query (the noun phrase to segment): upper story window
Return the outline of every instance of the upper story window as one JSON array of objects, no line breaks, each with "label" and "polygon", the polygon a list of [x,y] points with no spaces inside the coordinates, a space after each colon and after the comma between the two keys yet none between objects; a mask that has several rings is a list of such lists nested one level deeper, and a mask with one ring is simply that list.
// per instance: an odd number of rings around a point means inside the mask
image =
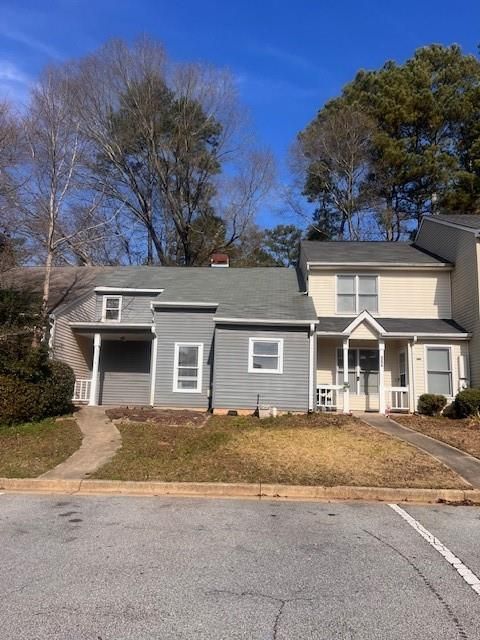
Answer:
[{"label": "upper story window", "polygon": [[250,373],[258,372],[263,373],[283,373],[283,339],[267,338],[249,338],[249,348],[248,371]]},{"label": "upper story window", "polygon": [[103,296],[102,317],[102,321],[113,321],[119,322],[121,318],[121,314],[122,296]]},{"label": "upper story window", "polygon": [[357,314],[364,310],[374,313],[378,313],[378,277],[375,275],[337,275],[337,313],[346,314]]}]

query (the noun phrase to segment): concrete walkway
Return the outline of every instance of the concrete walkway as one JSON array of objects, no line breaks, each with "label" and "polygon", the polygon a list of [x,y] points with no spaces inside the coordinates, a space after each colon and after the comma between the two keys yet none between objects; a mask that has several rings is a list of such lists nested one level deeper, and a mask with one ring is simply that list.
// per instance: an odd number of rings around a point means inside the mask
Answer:
[{"label": "concrete walkway", "polygon": [[480,488],[480,460],[454,447],[411,429],[401,425],[392,419],[376,413],[363,413],[356,416],[369,425],[381,431],[404,441],[431,455],[446,465],[459,475],[473,487],[477,489]]},{"label": "concrete walkway", "polygon": [[103,408],[99,407],[82,407],[74,416],[83,435],[82,446],[66,460],[40,477],[47,479],[82,479],[87,477],[111,459],[122,443],[120,433],[116,427],[107,417]]}]

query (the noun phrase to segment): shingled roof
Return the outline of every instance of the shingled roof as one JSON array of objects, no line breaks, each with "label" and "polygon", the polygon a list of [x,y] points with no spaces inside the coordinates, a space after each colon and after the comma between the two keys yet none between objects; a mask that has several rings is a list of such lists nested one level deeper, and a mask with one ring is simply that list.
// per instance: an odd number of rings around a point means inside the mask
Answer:
[{"label": "shingled roof", "polygon": [[480,215],[468,214],[441,214],[434,216],[427,216],[426,219],[432,219],[446,222],[464,227],[480,232]]},{"label": "shingled roof", "polygon": [[[374,318],[385,330],[386,333],[399,334],[426,334],[430,335],[453,334],[466,334],[467,332],[459,324],[452,320],[448,319],[435,319],[383,318]],[[317,331],[322,332],[336,334],[340,334],[348,327],[355,318],[353,317],[335,317],[319,317]]]},{"label": "shingled roof", "polygon": [[301,245],[301,250],[305,259],[309,263],[325,265],[332,264],[380,264],[406,266],[441,266],[449,263],[438,256],[434,255],[411,243],[405,242],[365,241],[303,241]]},{"label": "shingled roof", "polygon": [[316,322],[316,315],[312,299],[301,292],[297,272],[293,269],[269,267],[220,269],[205,267],[120,267],[108,273],[99,274],[95,282],[96,286],[134,288],[160,288],[164,290],[158,300],[163,303],[210,303],[218,305],[215,317],[222,318],[245,320],[251,319]]}]

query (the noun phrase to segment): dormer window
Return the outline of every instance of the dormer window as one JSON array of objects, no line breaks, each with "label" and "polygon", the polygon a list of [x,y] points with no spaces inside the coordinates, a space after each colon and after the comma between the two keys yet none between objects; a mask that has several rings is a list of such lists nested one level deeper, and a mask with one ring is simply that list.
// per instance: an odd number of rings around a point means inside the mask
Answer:
[{"label": "dormer window", "polygon": [[102,317],[102,321],[119,322],[121,318],[121,310],[122,296],[103,296]]},{"label": "dormer window", "polygon": [[344,314],[358,314],[364,310],[374,313],[378,313],[378,277],[375,275],[337,275],[337,313]]}]

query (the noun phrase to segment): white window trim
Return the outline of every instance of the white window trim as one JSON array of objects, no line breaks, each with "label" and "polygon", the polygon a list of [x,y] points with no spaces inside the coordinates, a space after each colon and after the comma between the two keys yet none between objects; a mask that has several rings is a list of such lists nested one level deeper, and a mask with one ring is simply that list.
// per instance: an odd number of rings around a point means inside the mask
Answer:
[{"label": "white window trim", "polygon": [[[336,273],[335,278],[335,311],[336,315],[348,317],[367,311],[372,317],[380,315],[380,297],[379,284],[380,280],[378,274],[366,273]],[[366,310],[359,311],[359,277],[374,277],[376,281],[377,310],[374,312]],[[355,293],[350,295],[355,295],[355,310],[352,312],[342,312],[338,310],[338,296],[343,294],[338,293],[338,279],[343,276],[355,278]]]},{"label": "white window trim", "polygon": [[[283,338],[277,338],[249,337],[248,362],[248,373],[277,374],[283,374],[283,362],[284,340]],[[259,369],[253,367],[253,357],[254,355],[253,350],[255,342],[273,342],[278,344],[278,368],[274,369]]]},{"label": "white window trim", "polygon": [[[102,322],[112,323],[116,323],[121,321],[122,311],[122,295],[104,295],[102,299]],[[119,299],[119,315],[118,319],[106,319],[107,303],[107,299]]]},{"label": "white window trim", "polygon": [[[174,359],[173,382],[173,392],[178,393],[202,393],[203,369],[203,353],[204,343],[190,342],[176,342],[174,346]],[[193,347],[198,347],[198,362],[197,389],[184,389],[178,388],[178,371],[179,349],[184,346]]]},{"label": "white window trim", "polygon": [[452,345],[436,344],[424,344],[424,383],[425,393],[431,393],[428,384],[428,349],[440,349],[449,350],[450,373],[451,389],[451,395],[443,394],[447,399],[453,399],[456,394],[455,389],[458,388],[458,383],[456,377],[456,373],[454,369],[453,352]]}]

